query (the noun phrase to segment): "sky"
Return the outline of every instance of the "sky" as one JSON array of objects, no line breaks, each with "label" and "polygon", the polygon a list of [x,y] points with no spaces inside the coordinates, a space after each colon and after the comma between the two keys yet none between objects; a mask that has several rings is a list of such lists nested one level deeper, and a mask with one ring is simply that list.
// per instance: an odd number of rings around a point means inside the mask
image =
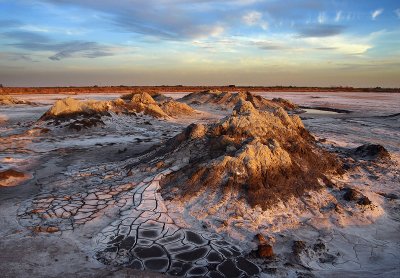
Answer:
[{"label": "sky", "polygon": [[93,85],[210,85],[321,86],[400,87],[400,0],[394,0],[230,0],[6,0],[0,0],[0,84],[7,86],[70,86]]}]

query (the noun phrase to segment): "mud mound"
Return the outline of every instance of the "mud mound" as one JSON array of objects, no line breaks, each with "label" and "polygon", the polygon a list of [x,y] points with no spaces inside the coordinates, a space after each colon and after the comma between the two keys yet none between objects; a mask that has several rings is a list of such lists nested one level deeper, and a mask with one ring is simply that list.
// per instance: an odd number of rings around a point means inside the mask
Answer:
[{"label": "mud mound", "polygon": [[388,151],[382,145],[374,144],[366,144],[358,147],[353,150],[353,154],[358,157],[364,159],[370,160],[383,159],[390,159],[390,155]]},{"label": "mud mound", "polygon": [[343,199],[350,202],[354,201],[358,203],[356,204],[367,206],[365,205],[369,205],[372,203],[369,199],[369,198],[365,196],[360,192],[352,188],[343,188],[342,191],[344,192]]},{"label": "mud mound", "polygon": [[[103,101],[89,100],[83,101],[71,98],[68,98],[56,101],[54,105],[41,117],[41,120],[54,120],[55,125],[57,125],[61,122],[69,120],[76,120],[76,122],[71,123],[69,127],[78,131],[84,128],[88,128],[105,124],[101,120],[101,116],[111,116],[110,112],[118,114],[136,115],[138,113],[142,113],[157,118],[166,119],[173,117],[193,114],[194,110],[189,106],[183,103],[180,103],[173,100],[169,100],[158,103],[154,100],[150,94],[144,92],[132,94],[131,98],[129,100],[125,95],[125,99],[121,98],[111,101]],[[157,95],[159,99],[163,98]]]},{"label": "mud mound", "polygon": [[188,115],[191,115],[195,113],[195,110],[188,105],[184,103],[182,103],[172,100],[167,100],[169,101],[165,101],[160,104],[161,109],[167,114],[172,117]]},{"label": "mud mound", "polygon": [[277,103],[283,107],[284,109],[288,111],[293,110],[299,109],[299,106],[288,100],[281,98],[273,98],[272,101],[273,102]]},{"label": "mud mound", "polygon": [[17,184],[21,181],[27,178],[29,176],[26,174],[13,169],[7,169],[9,170],[1,171],[0,172],[0,186],[13,186]]},{"label": "mud mound", "polygon": [[173,98],[165,96],[165,95],[158,92],[159,91],[152,90],[148,90],[144,91],[140,90],[136,90],[136,91],[121,96],[121,99],[128,101],[129,101],[136,95],[146,94],[151,96],[155,101],[159,103],[162,102],[170,100],[173,100]]},{"label": "mud mound", "polygon": [[188,159],[188,165],[170,175],[163,181],[162,192],[165,199],[179,198],[184,201],[199,194],[206,192],[223,196],[225,191],[233,189],[252,206],[260,205],[265,210],[280,201],[284,201],[293,196],[301,196],[304,192],[320,188],[323,180],[327,180],[325,175],[336,173],[340,168],[340,164],[333,155],[326,152],[317,146],[315,140],[304,127],[298,116],[290,116],[281,108],[277,108],[272,112],[258,111],[250,101],[240,101],[235,107],[232,115],[213,125],[191,125],[182,133],[170,140],[165,148],[160,150],[158,155],[164,154],[168,160],[168,154],[175,156],[182,156],[173,159]]},{"label": "mud mound", "polygon": [[162,94],[157,93],[157,94],[152,95],[152,98],[159,103],[166,102],[166,101],[170,101],[175,100],[171,97],[169,97]]},{"label": "mud mound", "polygon": [[134,93],[129,101],[125,105],[125,106],[138,112],[142,112],[149,115],[160,118],[176,117],[177,116],[190,115],[194,113],[194,111],[191,107],[186,104],[178,102],[170,98],[158,93],[153,92],[151,96],[149,93],[144,92],[142,93]]},{"label": "mud mound", "polygon": [[253,94],[249,92],[241,92],[237,93],[216,91],[212,90],[206,90],[208,91],[196,92],[183,97],[179,101],[189,104],[197,105],[202,104],[212,104],[220,106],[229,108],[233,108],[240,100],[245,101],[251,102],[255,108],[265,110],[272,110],[281,107],[287,110],[293,110],[299,108],[293,104],[288,101],[282,99],[278,102],[277,100],[273,101],[268,100],[258,95]]},{"label": "mud mound", "polygon": [[112,105],[111,102],[105,101],[99,101],[91,100],[83,101],[77,100],[70,97],[56,101],[54,105],[40,118],[43,120],[62,118],[72,118],[78,115],[85,115],[106,114],[110,109]]},{"label": "mud mound", "polygon": [[81,119],[77,119],[77,120],[72,122],[67,125],[68,128],[73,130],[80,131],[83,129],[88,129],[94,127],[106,125],[104,123],[99,116],[95,115],[95,116],[88,118]]},{"label": "mud mound", "polygon": [[142,113],[158,118],[168,118],[169,116],[164,112],[153,98],[147,93],[141,93],[139,94],[134,94],[130,101],[126,105],[126,107],[138,113]]},{"label": "mud mound", "polygon": [[109,116],[111,112],[129,114],[141,113],[158,118],[168,118],[168,116],[158,105],[151,96],[146,93],[136,94],[129,100],[117,99],[113,101],[101,101],[91,100],[83,101],[71,98],[68,98],[56,101],[54,105],[41,117],[41,120],[49,120],[53,119],[58,120],[76,119],[80,117],[87,118],[106,116]]},{"label": "mud mound", "polygon": [[7,95],[0,95],[0,105],[14,105],[21,104],[30,105],[34,105],[34,103],[27,101],[23,100],[19,100]]}]

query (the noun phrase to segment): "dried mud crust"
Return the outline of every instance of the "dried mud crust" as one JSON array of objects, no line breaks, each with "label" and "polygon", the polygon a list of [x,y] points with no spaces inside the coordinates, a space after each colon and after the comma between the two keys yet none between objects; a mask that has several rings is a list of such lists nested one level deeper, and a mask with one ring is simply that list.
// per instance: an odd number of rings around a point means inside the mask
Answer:
[{"label": "dried mud crust", "polygon": [[100,247],[95,257],[106,264],[121,265],[136,269],[157,271],[175,276],[189,276],[196,275],[206,277],[240,277],[253,276],[259,273],[258,267],[245,258],[242,250],[226,241],[219,235],[202,231],[194,231],[179,227],[170,216],[157,191],[159,187],[159,181],[164,174],[168,174],[171,170],[167,170],[148,182],[139,183],[135,194],[133,206],[121,212],[121,218],[115,221],[107,228],[103,230],[96,240]]},{"label": "dried mud crust", "polygon": [[206,126],[202,125],[191,125],[181,134],[170,140],[164,153],[172,153],[184,159],[189,160],[187,166],[172,174],[162,181],[162,196],[167,199],[183,198],[182,201],[189,199],[206,190],[223,192],[229,188],[241,192],[241,196],[253,206],[258,205],[264,209],[268,209],[279,201],[285,201],[292,197],[299,197],[307,191],[320,189],[324,181],[329,182],[327,176],[341,172],[341,164],[335,156],[318,147],[315,140],[304,127],[300,119],[296,116],[289,116],[282,108],[274,109],[270,112],[256,110],[251,102],[240,101],[234,109],[233,114],[216,124]]},{"label": "dried mud crust", "polygon": [[159,193],[159,180],[175,169],[167,169],[154,176],[145,179],[138,183],[125,183],[123,179],[114,181],[115,185],[98,185],[90,187],[85,191],[73,194],[51,193],[38,195],[32,200],[25,202],[18,211],[20,223],[36,232],[54,233],[76,229],[79,225],[83,225],[113,210],[117,218],[94,238],[96,252],[95,257],[104,264],[158,272],[176,276],[231,277],[248,277],[258,275],[260,271],[257,266],[245,258],[243,250],[225,240],[222,236],[209,232],[192,230],[181,227],[170,217]]}]

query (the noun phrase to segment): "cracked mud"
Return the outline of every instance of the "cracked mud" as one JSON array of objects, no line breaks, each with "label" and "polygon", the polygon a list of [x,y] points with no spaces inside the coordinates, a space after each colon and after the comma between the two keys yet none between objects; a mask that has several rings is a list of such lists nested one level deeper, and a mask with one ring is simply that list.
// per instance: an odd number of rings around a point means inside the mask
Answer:
[{"label": "cracked mud", "polygon": [[172,172],[170,168],[152,178],[147,178],[138,183],[130,183],[112,186],[99,186],[90,189],[86,192],[67,195],[42,194],[25,203],[18,212],[21,224],[35,231],[52,232],[71,230],[94,219],[108,208],[118,207],[118,219],[113,222],[95,237],[96,258],[105,264],[117,266],[123,266],[139,270],[150,270],[177,276],[189,276],[198,275],[208,277],[240,277],[257,275],[260,271],[256,265],[244,258],[244,252],[236,246],[228,242],[218,234],[182,228],[168,215],[168,211],[159,193],[159,182],[162,177]]}]

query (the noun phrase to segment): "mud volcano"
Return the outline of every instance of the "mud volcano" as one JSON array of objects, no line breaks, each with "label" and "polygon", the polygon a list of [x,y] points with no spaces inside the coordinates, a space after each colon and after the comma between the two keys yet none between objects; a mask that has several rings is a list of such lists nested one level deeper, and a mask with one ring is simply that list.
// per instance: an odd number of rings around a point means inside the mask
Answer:
[{"label": "mud volcano", "polygon": [[298,116],[289,116],[282,107],[272,108],[268,111],[261,111],[255,108],[251,102],[241,100],[234,108],[232,115],[223,119],[218,123],[206,126],[193,124],[182,133],[171,139],[166,148],[159,150],[159,153],[168,153],[174,155],[176,159],[188,159],[188,164],[180,170],[170,174],[163,182],[161,193],[166,200],[178,198],[183,203],[191,198],[203,194],[215,194],[223,196],[227,190],[232,190],[239,192],[239,198],[244,198],[253,207],[258,205],[263,209],[267,209],[280,201],[284,201],[292,197],[299,197],[306,191],[317,190],[327,182],[329,175],[337,173],[340,169],[340,164],[334,156],[317,146],[315,139],[304,127]]},{"label": "mud volcano", "polygon": [[184,103],[180,103],[157,94],[159,101],[157,102],[147,93],[136,93],[138,94],[125,95],[120,98],[110,101],[100,101],[92,100],[82,101],[71,98],[67,98],[56,101],[54,105],[40,118],[40,121],[47,121],[49,125],[62,126],[64,122],[66,127],[77,131],[105,125],[103,117],[114,117],[120,115],[136,116],[141,115],[146,115],[157,119],[166,120],[180,116],[190,116],[196,111]]},{"label": "mud volcano", "polygon": [[110,116],[110,113],[133,115],[140,114],[148,115],[157,118],[166,119],[172,117],[183,115],[189,115],[195,112],[190,106],[172,100],[168,100],[157,103],[148,93],[139,93],[131,95],[131,99],[126,96],[112,101],[100,101],[92,100],[82,101],[71,98],[68,98],[56,101],[54,105],[41,117],[41,120],[65,120],[76,119],[80,117],[88,118],[93,117]]},{"label": "mud volcano", "polygon": [[252,94],[249,92],[240,92],[236,93],[228,92],[223,92],[216,90],[207,90],[205,91],[192,93],[183,97],[179,101],[184,103],[198,105],[205,104],[209,104],[216,105],[227,108],[232,108],[240,101],[248,101],[252,103],[255,108],[265,110],[271,109],[275,108],[276,109],[281,107],[288,111],[294,110],[298,109],[298,106],[287,100],[282,99],[278,98],[272,100],[268,100],[258,95]]}]

